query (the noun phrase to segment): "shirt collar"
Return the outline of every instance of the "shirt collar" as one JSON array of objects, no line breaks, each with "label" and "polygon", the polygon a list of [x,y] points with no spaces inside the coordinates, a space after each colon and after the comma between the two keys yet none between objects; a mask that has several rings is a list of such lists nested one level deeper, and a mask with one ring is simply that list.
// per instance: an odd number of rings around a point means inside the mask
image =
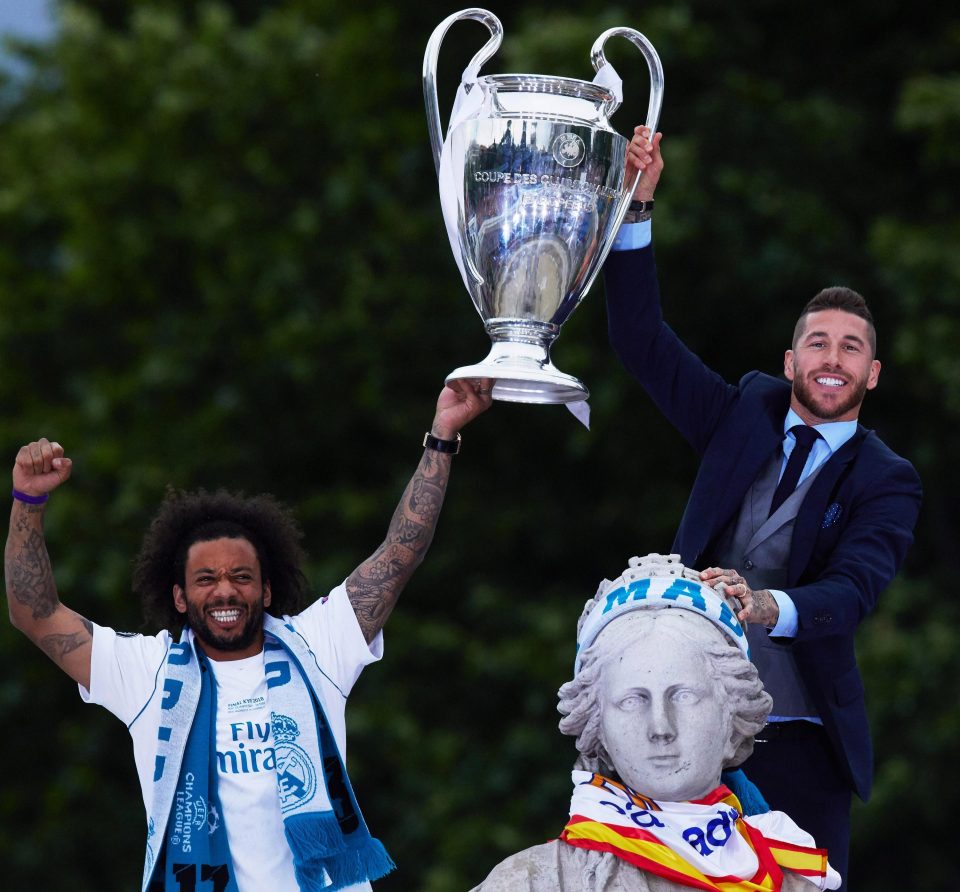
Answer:
[{"label": "shirt collar", "polygon": [[[853,437],[856,432],[858,423],[856,419],[851,421],[831,422],[815,425],[814,427],[829,447],[831,455],[835,452],[845,443]],[[805,424],[793,408],[789,409],[784,422],[784,431],[785,437],[793,426]]]}]

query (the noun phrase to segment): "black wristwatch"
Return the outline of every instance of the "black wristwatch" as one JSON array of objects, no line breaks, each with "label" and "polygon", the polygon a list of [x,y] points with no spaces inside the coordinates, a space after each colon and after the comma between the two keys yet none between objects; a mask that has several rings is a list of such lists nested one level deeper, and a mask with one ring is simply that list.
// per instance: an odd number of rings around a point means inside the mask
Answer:
[{"label": "black wristwatch", "polygon": [[647,200],[632,200],[629,207],[630,211],[640,216],[641,219],[648,219],[654,209],[655,199],[649,199]]},{"label": "black wristwatch", "polygon": [[423,444],[424,447],[441,453],[450,454],[459,454],[461,443],[461,435],[457,433],[455,439],[449,440],[441,439],[434,436],[429,431],[424,435]]}]

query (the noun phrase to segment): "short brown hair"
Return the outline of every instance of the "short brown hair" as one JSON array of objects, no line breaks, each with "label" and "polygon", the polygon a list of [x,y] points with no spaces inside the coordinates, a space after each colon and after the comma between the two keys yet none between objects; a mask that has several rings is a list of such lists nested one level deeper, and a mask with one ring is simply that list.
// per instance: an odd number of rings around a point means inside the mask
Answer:
[{"label": "short brown hair", "polygon": [[852,289],[842,286],[832,286],[822,290],[811,299],[804,308],[795,326],[791,345],[794,350],[805,330],[807,316],[814,312],[834,309],[853,314],[865,320],[867,324],[868,338],[873,355],[876,356],[877,348],[876,330],[873,317],[863,296]]}]

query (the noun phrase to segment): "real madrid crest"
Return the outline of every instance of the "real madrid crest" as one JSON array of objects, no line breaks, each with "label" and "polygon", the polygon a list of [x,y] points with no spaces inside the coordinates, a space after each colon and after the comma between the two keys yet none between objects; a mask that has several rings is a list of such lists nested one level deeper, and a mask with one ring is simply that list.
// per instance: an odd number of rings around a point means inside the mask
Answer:
[{"label": "real madrid crest", "polygon": [[278,790],[281,808],[284,813],[301,806],[312,799],[316,791],[317,781],[316,770],[304,749],[294,742],[301,735],[296,721],[288,716],[272,713],[271,719],[275,753]]}]

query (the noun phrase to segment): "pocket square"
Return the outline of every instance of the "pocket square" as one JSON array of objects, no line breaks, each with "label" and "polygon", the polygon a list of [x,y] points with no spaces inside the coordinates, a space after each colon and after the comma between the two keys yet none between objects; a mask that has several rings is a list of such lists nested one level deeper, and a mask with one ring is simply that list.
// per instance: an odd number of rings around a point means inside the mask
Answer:
[{"label": "pocket square", "polygon": [[838,520],[843,510],[841,505],[835,502],[830,505],[824,514],[821,524],[821,529],[825,529],[835,524]]}]

